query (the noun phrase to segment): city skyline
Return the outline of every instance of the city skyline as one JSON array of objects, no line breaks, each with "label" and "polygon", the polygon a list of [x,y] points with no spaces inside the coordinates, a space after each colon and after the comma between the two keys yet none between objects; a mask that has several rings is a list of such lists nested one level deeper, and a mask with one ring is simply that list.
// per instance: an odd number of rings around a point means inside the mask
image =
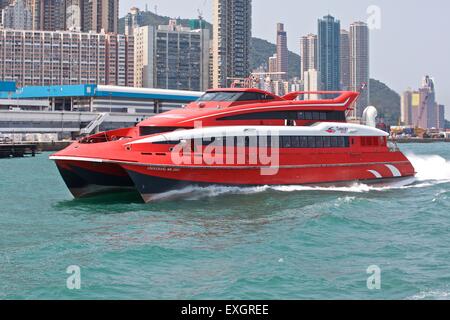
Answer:
[{"label": "city skyline", "polygon": [[[346,0],[339,2],[327,0],[294,4],[290,1],[283,0],[276,6],[270,5],[271,1],[267,0],[253,1],[253,36],[275,43],[273,29],[277,22],[284,22],[286,30],[289,34],[288,41],[289,50],[298,54],[300,50],[298,44],[301,36],[311,33],[316,33],[317,25],[317,18],[329,13],[341,21],[341,27],[347,29],[351,23],[359,20],[366,21],[370,18],[367,9],[374,4],[381,9],[381,29],[370,30],[371,43],[370,50],[372,58],[370,62],[371,77],[385,83],[399,94],[409,88],[417,87],[424,75],[429,74],[435,79],[437,90],[437,100],[445,105],[448,118],[450,114],[450,90],[445,90],[450,80],[450,59],[450,44],[441,42],[442,30],[450,30],[450,21],[447,20],[445,8],[450,9],[450,3],[435,0],[425,3],[418,2],[412,5],[410,1],[402,0],[392,2],[385,0],[372,1],[366,0],[358,1]],[[196,18],[198,14],[197,9],[201,10],[206,20],[212,21],[211,0],[199,0],[193,3],[189,3],[181,0],[161,1],[149,1],[141,0],[131,1],[125,0],[120,2],[120,17],[124,16],[132,6],[137,6],[144,10],[147,3],[149,10],[153,11],[156,4],[158,14],[176,17]],[[299,12],[309,12],[299,20]],[[427,39],[428,46],[422,43],[420,39]],[[295,6],[302,10],[295,10]]]}]

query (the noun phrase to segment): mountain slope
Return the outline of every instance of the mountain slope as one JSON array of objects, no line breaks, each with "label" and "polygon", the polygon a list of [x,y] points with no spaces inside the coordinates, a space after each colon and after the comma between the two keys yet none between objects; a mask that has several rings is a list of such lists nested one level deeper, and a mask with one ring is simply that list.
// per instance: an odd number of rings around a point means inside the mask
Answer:
[{"label": "mountain slope", "polygon": [[401,100],[400,95],[391,89],[385,84],[379,81],[374,79],[370,79],[370,103],[378,109],[379,118],[384,118],[387,125],[397,125],[399,121],[400,117],[401,109]]}]

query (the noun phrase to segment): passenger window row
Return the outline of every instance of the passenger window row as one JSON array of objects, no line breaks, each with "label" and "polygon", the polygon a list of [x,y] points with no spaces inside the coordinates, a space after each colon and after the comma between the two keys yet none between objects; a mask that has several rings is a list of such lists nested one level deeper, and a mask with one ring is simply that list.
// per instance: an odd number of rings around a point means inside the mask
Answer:
[{"label": "passenger window row", "polygon": [[[350,146],[349,137],[339,136],[330,137],[328,136],[282,136],[278,137],[279,141],[278,147],[283,148],[347,148]],[[215,142],[219,139],[222,143],[218,142],[225,147],[230,145],[239,146],[252,147],[256,146],[261,147],[271,147],[273,137],[271,136],[257,137],[243,136],[241,137],[232,137],[233,141],[230,141],[230,138],[206,138],[201,141],[203,146],[208,146]],[[176,145],[180,143],[180,140],[176,141],[167,141],[155,142],[155,144],[159,144]]]}]

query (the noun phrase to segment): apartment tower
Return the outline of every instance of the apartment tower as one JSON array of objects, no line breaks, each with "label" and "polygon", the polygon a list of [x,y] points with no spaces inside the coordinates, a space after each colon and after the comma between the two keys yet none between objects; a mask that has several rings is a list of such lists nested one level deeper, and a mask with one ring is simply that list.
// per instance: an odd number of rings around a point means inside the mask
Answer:
[{"label": "apartment tower", "polygon": [[250,73],[250,54],[252,21],[252,0],[214,0],[213,3],[213,63],[213,87],[217,88],[230,86],[234,80],[247,78]]}]

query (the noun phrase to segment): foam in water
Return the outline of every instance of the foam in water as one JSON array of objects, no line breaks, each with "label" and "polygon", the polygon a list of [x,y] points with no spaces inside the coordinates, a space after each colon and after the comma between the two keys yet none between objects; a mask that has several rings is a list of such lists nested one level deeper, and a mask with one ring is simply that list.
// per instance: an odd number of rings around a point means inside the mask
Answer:
[{"label": "foam in water", "polygon": [[406,300],[425,300],[429,299],[436,300],[448,300],[450,297],[450,293],[446,291],[442,290],[432,290],[430,291],[423,291],[413,296],[406,298]]},{"label": "foam in water", "polygon": [[371,186],[361,183],[356,183],[350,186],[342,187],[321,187],[294,185],[284,186],[269,186],[247,187],[229,187],[221,186],[199,187],[189,187],[182,189],[164,193],[158,196],[156,200],[164,200],[181,197],[190,200],[197,200],[202,198],[215,197],[228,194],[255,194],[269,191],[286,192],[314,191],[323,192],[356,193],[364,193],[376,191],[380,192],[395,189],[420,188],[432,186],[438,184],[450,182],[450,162],[438,155],[416,155],[411,153],[406,155],[414,167],[417,173],[416,177],[409,180],[404,181],[382,186]]},{"label": "foam in water", "polygon": [[437,155],[423,155],[419,156],[411,153],[406,155],[411,162],[415,169],[417,173],[416,178],[419,181],[433,181],[450,182],[450,161],[448,161],[442,157]]}]

